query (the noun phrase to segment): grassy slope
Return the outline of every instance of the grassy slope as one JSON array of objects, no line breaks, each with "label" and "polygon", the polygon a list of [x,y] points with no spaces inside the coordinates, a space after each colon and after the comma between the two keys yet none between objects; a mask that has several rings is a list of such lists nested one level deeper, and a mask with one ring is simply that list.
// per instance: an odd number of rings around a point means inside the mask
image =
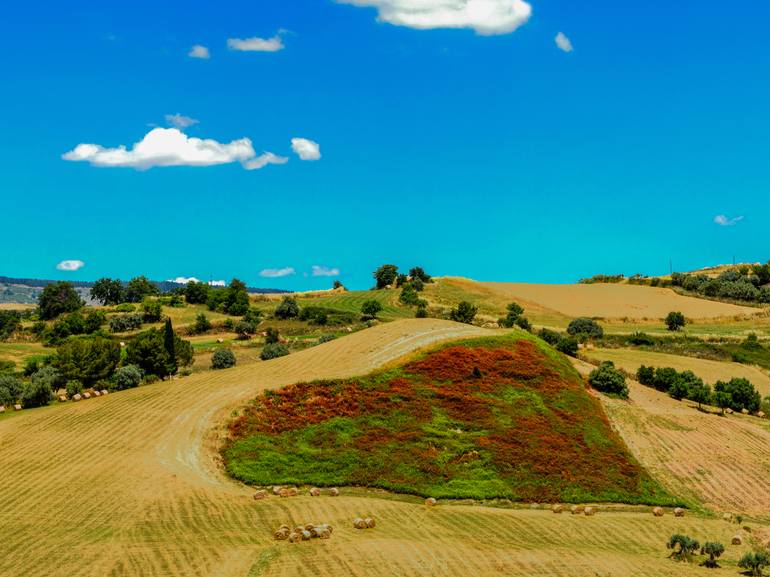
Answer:
[{"label": "grassy slope", "polygon": [[464,346],[443,347],[419,359],[393,369],[356,380],[298,384],[260,398],[230,426],[233,439],[223,452],[228,471],[243,481],[261,485],[281,483],[370,486],[423,495],[458,498],[505,498],[534,501],[675,503],[634,461],[611,429],[598,401],[587,393],[580,378],[564,358],[531,338],[508,336],[470,342]]},{"label": "grassy slope", "polygon": [[347,312],[360,314],[362,304],[367,300],[378,300],[383,306],[383,311],[377,316],[384,321],[414,317],[414,309],[399,304],[398,299],[400,291],[393,289],[385,289],[374,291],[357,291],[313,293],[317,296],[299,296],[297,300],[300,306],[320,306]]}]

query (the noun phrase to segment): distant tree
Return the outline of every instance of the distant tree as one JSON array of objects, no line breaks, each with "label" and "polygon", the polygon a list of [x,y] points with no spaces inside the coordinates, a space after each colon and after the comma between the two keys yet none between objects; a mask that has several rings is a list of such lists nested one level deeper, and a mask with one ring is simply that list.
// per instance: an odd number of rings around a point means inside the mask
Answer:
[{"label": "distant tree", "polygon": [[593,370],[589,375],[589,383],[597,390],[606,393],[616,395],[622,398],[628,398],[628,388],[626,384],[626,379],[624,374],[615,368],[614,364],[610,361],[606,361],[601,363],[599,367]]},{"label": "distant tree", "polygon": [[669,389],[668,394],[676,400],[681,400],[688,396],[689,390],[686,384],[686,382],[681,379],[676,379],[672,385]]},{"label": "distant tree", "polygon": [[143,321],[149,323],[155,323],[160,321],[162,316],[162,304],[157,300],[145,300],[142,305]]},{"label": "distant tree", "polygon": [[373,273],[376,283],[376,289],[382,289],[394,284],[397,280],[398,270],[396,266],[391,264],[386,264],[381,266]]},{"label": "distant tree", "polygon": [[639,383],[643,385],[652,387],[654,385],[655,377],[655,368],[641,365],[637,371],[636,379]]},{"label": "distant tree", "polygon": [[674,369],[670,367],[660,367],[655,370],[655,375],[653,381],[653,387],[657,390],[663,392],[668,392],[679,377],[679,373]]},{"label": "distant tree", "polygon": [[[540,338],[549,344],[554,346],[558,343],[561,338],[558,332],[552,330],[547,328],[542,328],[538,333],[539,338]],[[575,341],[576,346],[577,348],[577,341]]]},{"label": "distant tree", "polygon": [[21,401],[24,408],[38,407],[48,405],[53,396],[53,392],[62,384],[62,378],[61,373],[51,366],[46,366],[41,369],[31,377],[30,381],[24,385],[21,394]]},{"label": "distant tree", "polygon": [[716,394],[723,393],[729,397],[729,403],[727,406],[735,411],[739,411],[745,409],[753,413],[759,410],[761,400],[761,396],[756,390],[754,386],[745,378],[734,378],[727,382],[723,381],[717,381],[714,386]]},{"label": "distant tree", "polygon": [[476,306],[466,301],[461,301],[456,307],[450,311],[450,319],[454,321],[468,324],[472,324],[478,310]]},{"label": "distant tree", "polygon": [[335,280],[333,283],[333,289],[345,289],[344,285],[343,284],[340,280]]},{"label": "distant tree", "polygon": [[243,321],[249,322],[255,325],[255,326],[259,324],[263,313],[260,309],[254,307],[250,307],[243,317]]},{"label": "distant tree", "polygon": [[223,348],[219,348],[213,353],[211,365],[212,369],[224,369],[232,367],[236,365],[236,358],[233,352],[229,349]]},{"label": "distant tree", "polygon": [[265,345],[261,352],[260,357],[263,361],[265,361],[284,356],[288,355],[290,351],[287,346],[281,343],[273,343]]},{"label": "distant tree", "polygon": [[409,277],[414,280],[415,279],[420,279],[424,283],[429,283],[433,282],[432,277],[426,273],[422,267],[413,267],[409,272]]},{"label": "distant tree", "polygon": [[556,342],[555,347],[557,350],[569,356],[576,357],[578,352],[578,342],[576,338],[569,336],[560,337],[558,341]]},{"label": "distant tree", "polygon": [[741,568],[746,569],[751,576],[760,577],[763,575],[763,569],[770,565],[770,558],[767,553],[760,551],[746,553],[739,561],[737,565]]},{"label": "distant tree", "polygon": [[136,365],[131,364],[121,367],[116,371],[113,377],[114,386],[115,390],[125,390],[138,387],[141,382],[143,375],[142,370]]},{"label": "distant tree", "polygon": [[203,282],[189,281],[184,290],[186,301],[190,304],[204,304],[207,302],[210,288],[208,284]]},{"label": "distant tree", "polygon": [[699,549],[700,545],[698,541],[682,534],[673,534],[667,543],[667,548],[673,551],[669,556],[681,561],[689,562],[693,554]]},{"label": "distant tree", "polygon": [[153,329],[140,333],[128,342],[126,349],[126,358],[128,363],[136,365],[147,375],[152,375],[161,379],[165,379],[171,374],[169,368],[173,365],[164,344],[164,331]]},{"label": "distant tree", "polygon": [[57,282],[48,285],[42,290],[38,298],[39,316],[42,320],[48,320],[53,319],[64,313],[74,312],[82,308],[85,304],[79,296],[71,283],[67,282]]},{"label": "distant tree", "polygon": [[300,313],[300,309],[295,297],[285,296],[275,310],[274,315],[276,318],[284,320],[298,317]]},{"label": "distant tree", "polygon": [[82,393],[84,388],[83,383],[78,380],[71,380],[66,383],[65,388],[66,393],[69,398],[72,398],[74,395]]},{"label": "distant tree", "polygon": [[581,317],[573,320],[569,323],[567,330],[568,334],[580,338],[584,338],[601,339],[603,336],[603,329],[595,320],[585,317]]},{"label": "distant tree", "polygon": [[724,545],[718,542],[706,542],[701,549],[701,555],[708,555],[708,559],[703,562],[702,565],[709,568],[718,568],[719,566],[717,560],[724,552]]},{"label": "distant tree", "polygon": [[136,314],[125,314],[119,315],[112,316],[109,320],[109,327],[111,332],[116,333],[129,332],[141,328],[143,320],[143,316]]},{"label": "distant tree", "polygon": [[402,287],[399,299],[400,302],[408,306],[416,306],[419,302],[420,298],[411,283],[405,283]]},{"label": "distant tree", "polygon": [[16,311],[7,310],[9,311],[0,310],[0,340],[6,340],[12,336],[14,332],[21,328],[21,315]]},{"label": "distant tree", "polygon": [[191,332],[194,334],[202,334],[208,332],[212,327],[211,323],[204,313],[200,312],[196,317],[196,320],[192,327]]},{"label": "distant tree", "polygon": [[97,280],[92,287],[90,291],[91,298],[96,301],[105,306],[117,305],[125,301],[125,290],[122,283],[119,279],[113,279],[104,277]]},{"label": "distant tree", "polygon": [[712,399],[711,387],[707,384],[700,382],[702,383],[698,386],[691,387],[688,394],[688,398],[698,404],[698,408],[701,409],[703,404],[709,404]]},{"label": "distant tree", "polygon": [[506,316],[499,319],[498,322],[499,326],[506,328],[511,328],[516,325],[517,320],[520,318],[524,311],[522,307],[516,303],[511,303],[507,305],[507,312]]},{"label": "distant tree", "polygon": [[713,400],[715,403],[721,410],[722,415],[724,415],[726,409],[729,408],[732,403],[731,396],[727,393],[723,391],[717,390],[713,396]]},{"label": "distant tree", "polygon": [[413,278],[413,279],[409,281],[409,283],[415,291],[420,292],[424,291],[424,285],[425,283],[419,278]]},{"label": "distant tree", "polygon": [[225,299],[225,308],[227,313],[233,316],[242,316],[246,314],[249,309],[249,299],[247,287],[243,282],[236,278],[234,278],[227,287]]},{"label": "distant tree", "polygon": [[127,302],[138,303],[142,302],[147,297],[152,296],[156,296],[160,294],[159,288],[144,276],[139,276],[131,279],[126,286],[125,295],[125,299]]},{"label": "distant tree", "polygon": [[665,323],[669,331],[677,331],[684,327],[686,323],[686,320],[684,316],[681,312],[670,312],[665,319]]},{"label": "distant tree", "polygon": [[54,364],[65,380],[76,380],[89,387],[98,381],[108,379],[113,373],[120,361],[121,355],[119,343],[108,338],[98,336],[90,338],[71,338],[58,347]]},{"label": "distant tree", "polygon": [[519,316],[515,321],[516,325],[523,330],[530,332],[532,331],[532,327],[530,322],[527,318],[523,316]]},{"label": "distant tree", "polygon": [[271,344],[280,342],[280,335],[278,329],[272,327],[268,327],[265,332],[265,344]]},{"label": "distant tree", "polygon": [[177,337],[173,329],[171,320],[167,318],[164,325],[164,348],[168,356],[168,374],[176,374],[178,369],[177,360],[176,345]]},{"label": "distant tree", "polygon": [[370,299],[363,302],[361,308],[362,315],[367,318],[375,319],[377,315],[382,309],[382,304],[378,301],[374,299]]},{"label": "distant tree", "polygon": [[243,340],[248,340],[255,334],[256,330],[256,326],[251,322],[243,320],[237,322],[234,329],[238,336],[238,339]]},{"label": "distant tree", "polygon": [[628,343],[637,346],[652,346],[655,344],[655,340],[644,332],[634,332],[628,339]]},{"label": "distant tree", "polygon": [[408,279],[407,275],[403,274],[398,274],[396,278],[396,287],[401,287],[407,283]]},{"label": "distant tree", "polygon": [[9,374],[0,374],[0,405],[7,406],[15,404],[21,395],[23,384],[18,378]]},{"label": "distant tree", "polygon": [[428,314],[427,301],[420,299],[415,312],[415,318],[427,318]]},{"label": "distant tree", "polygon": [[84,334],[92,334],[100,330],[101,326],[107,322],[106,316],[104,312],[99,310],[91,310],[86,312],[83,318],[83,322]]}]

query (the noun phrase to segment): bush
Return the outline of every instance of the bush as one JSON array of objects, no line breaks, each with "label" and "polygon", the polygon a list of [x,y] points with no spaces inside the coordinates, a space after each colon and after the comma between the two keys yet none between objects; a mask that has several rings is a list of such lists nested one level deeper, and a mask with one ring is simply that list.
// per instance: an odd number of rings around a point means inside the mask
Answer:
[{"label": "bush", "polygon": [[45,320],[53,319],[64,313],[73,312],[82,308],[85,304],[79,296],[72,284],[68,282],[55,282],[44,287],[38,298],[39,314],[40,319]]},{"label": "bush", "polygon": [[130,340],[126,348],[126,358],[129,364],[137,365],[147,377],[153,375],[159,378],[163,379],[170,375],[175,373],[178,367],[191,364],[193,360],[193,349],[190,343],[181,339],[172,331],[168,332],[168,338],[166,338],[167,330],[150,329],[139,334]]},{"label": "bush", "polygon": [[196,317],[196,320],[189,331],[193,334],[203,334],[207,332],[212,329],[212,324],[204,313],[200,312]]},{"label": "bush", "polygon": [[254,323],[242,320],[236,323],[234,329],[238,336],[238,339],[243,340],[247,340],[251,338],[256,332],[256,327]]},{"label": "bush", "polygon": [[285,296],[274,312],[276,318],[284,320],[298,317],[300,313],[300,309],[294,297]]},{"label": "bush", "polygon": [[90,338],[86,337],[70,339],[58,347],[55,361],[55,365],[65,380],[77,380],[89,386],[98,381],[108,379],[112,374],[120,361],[121,355],[120,344],[108,338],[100,337]]},{"label": "bush", "polygon": [[281,343],[271,343],[265,345],[260,354],[260,358],[264,361],[288,355],[290,351],[287,346]]},{"label": "bush", "polygon": [[382,289],[394,284],[397,279],[398,274],[398,270],[395,265],[387,264],[381,266],[373,273],[376,283],[376,289]]},{"label": "bush", "polygon": [[721,394],[726,396],[721,397],[727,403],[725,408],[729,407],[736,412],[745,409],[752,413],[758,412],[761,402],[761,397],[752,384],[746,378],[733,378],[729,382],[719,381],[714,385],[715,394]]},{"label": "bush", "polygon": [[546,328],[542,328],[538,333],[539,338],[540,338],[551,346],[555,346],[559,341],[561,337],[558,332]]},{"label": "bush", "polygon": [[611,361],[604,361],[598,368],[593,370],[589,376],[589,383],[597,390],[609,394],[616,395],[622,398],[628,398],[628,388],[626,384],[626,379],[623,373],[616,369],[614,365]]},{"label": "bush", "polygon": [[636,332],[628,338],[628,343],[637,346],[653,346],[655,343],[654,339],[645,333],[643,332]]},{"label": "bush", "polygon": [[156,300],[149,300],[142,303],[143,318],[144,322],[153,323],[160,322],[162,315],[162,306],[160,302]]},{"label": "bush", "polygon": [[415,314],[415,318],[427,318],[428,314],[427,305],[428,304],[421,300],[421,301],[418,305]]},{"label": "bush", "polygon": [[127,365],[120,368],[115,372],[113,380],[115,390],[125,390],[138,387],[142,381],[143,375],[142,370],[136,365]]},{"label": "bush", "polygon": [[135,312],[136,306],[132,304],[128,303],[123,303],[116,306],[112,309],[116,312],[125,313],[130,313]]},{"label": "bush", "polygon": [[268,327],[265,332],[265,344],[272,344],[280,342],[280,334],[277,328],[272,327]]},{"label": "bush", "polygon": [[234,354],[230,349],[220,348],[213,352],[211,364],[212,369],[224,369],[232,367],[236,365],[236,358]]},{"label": "bush", "polygon": [[749,575],[756,576],[761,576],[764,568],[770,565],[770,558],[767,553],[760,551],[746,553],[739,561],[738,564],[739,567],[747,570]]},{"label": "bush", "polygon": [[569,356],[575,357],[578,352],[578,342],[576,338],[569,336],[565,337],[560,337],[558,341],[556,342],[555,347],[558,351]]},{"label": "bush", "polygon": [[680,312],[670,312],[665,319],[665,323],[669,331],[677,331],[685,326],[686,322],[684,315]]},{"label": "bush", "polygon": [[378,300],[370,299],[363,302],[361,307],[361,311],[364,318],[372,319],[376,318],[378,313],[382,311],[382,305]]},{"label": "bush", "polygon": [[505,317],[498,319],[498,324],[503,328],[511,328],[516,325],[518,320],[521,316],[525,310],[521,306],[516,303],[511,303],[507,305],[507,314]]},{"label": "bush", "polygon": [[262,311],[258,308],[250,307],[244,315],[242,320],[253,323],[254,325],[258,325],[260,323],[262,315]]},{"label": "bush", "polygon": [[320,344],[334,340],[338,337],[337,336],[331,333],[325,333],[319,337],[318,342]]},{"label": "bush", "polygon": [[143,317],[137,314],[124,314],[111,317],[109,321],[109,327],[111,332],[118,333],[128,332],[140,329],[142,327]]},{"label": "bush", "polygon": [[66,383],[65,389],[67,396],[71,398],[75,395],[83,393],[83,384],[78,380],[71,380]]},{"label": "bush", "polygon": [[450,319],[454,321],[469,324],[471,325],[477,313],[478,308],[467,301],[461,301],[458,306],[450,311]]},{"label": "bush", "polygon": [[0,310],[0,340],[6,340],[17,330],[21,327],[21,315],[16,311],[6,311]]},{"label": "bush", "polygon": [[48,366],[43,368],[32,376],[30,382],[26,383],[23,387],[21,395],[21,400],[23,408],[30,408],[48,405],[52,398],[54,390],[57,389],[61,381],[61,374],[52,367]]},{"label": "bush", "polygon": [[640,384],[647,386],[653,387],[655,379],[655,369],[652,367],[648,367],[643,365],[637,370],[636,379]]},{"label": "bush", "polygon": [[520,328],[526,331],[531,332],[532,328],[531,324],[527,318],[522,316],[521,316],[516,319],[516,323],[515,324]]},{"label": "bush", "polygon": [[420,299],[418,293],[410,282],[403,285],[399,298],[399,301],[403,304],[409,306],[415,306],[419,304]]},{"label": "bush", "polygon": [[599,339],[603,337],[603,329],[595,320],[586,317],[582,317],[573,320],[568,324],[567,333],[573,336],[580,337]]},{"label": "bush", "polygon": [[23,387],[23,383],[17,378],[11,375],[0,374],[0,405],[7,406],[13,405],[19,400]]}]

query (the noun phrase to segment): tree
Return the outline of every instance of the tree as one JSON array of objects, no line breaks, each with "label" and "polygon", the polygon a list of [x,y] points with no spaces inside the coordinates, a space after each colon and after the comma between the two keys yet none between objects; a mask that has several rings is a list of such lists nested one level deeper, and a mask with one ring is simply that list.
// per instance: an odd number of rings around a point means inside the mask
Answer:
[{"label": "tree", "polygon": [[760,577],[762,576],[764,568],[770,565],[770,559],[767,553],[760,551],[747,553],[739,560],[738,565],[740,568],[747,569],[750,575]]},{"label": "tree", "polygon": [[718,390],[713,394],[713,399],[716,404],[721,410],[723,416],[725,412],[725,409],[730,408],[732,401],[731,396],[727,393],[723,391]]},{"label": "tree", "polygon": [[520,316],[515,320],[516,325],[523,330],[530,332],[532,331],[532,327],[530,322],[525,316]]},{"label": "tree", "polygon": [[281,343],[273,343],[269,344],[266,344],[262,350],[260,356],[260,358],[264,361],[288,355],[290,351],[287,346]]},{"label": "tree", "polygon": [[396,282],[398,274],[398,269],[395,265],[389,264],[381,265],[373,274],[376,282],[376,288],[381,289],[386,288],[392,285]]},{"label": "tree", "polygon": [[21,316],[19,312],[10,310],[6,311],[0,310],[0,340],[5,340],[11,337],[14,332],[21,328]]},{"label": "tree", "polygon": [[168,374],[175,374],[178,369],[177,361],[176,344],[177,337],[173,329],[172,323],[170,319],[166,319],[164,327],[164,348],[168,356]]},{"label": "tree", "polygon": [[223,369],[232,367],[236,365],[236,358],[233,352],[229,349],[223,348],[219,348],[213,353],[211,365],[212,369]]},{"label": "tree", "polygon": [[343,284],[340,280],[335,280],[333,283],[333,289],[337,290],[338,289],[342,289],[344,290],[345,288]]},{"label": "tree", "polygon": [[606,393],[616,395],[622,398],[628,398],[628,388],[626,384],[626,379],[624,374],[615,368],[614,363],[610,361],[606,361],[601,363],[599,367],[593,370],[589,375],[589,383],[597,390]]},{"label": "tree", "polygon": [[499,325],[504,328],[511,328],[516,325],[517,321],[523,313],[524,309],[516,303],[511,303],[507,305],[507,312],[506,316],[498,320]]},{"label": "tree", "polygon": [[581,317],[573,320],[569,323],[567,330],[568,334],[578,337],[599,339],[603,337],[603,329],[595,320],[585,317]]},{"label": "tree", "polygon": [[207,302],[210,288],[208,284],[203,282],[189,281],[184,290],[185,299],[190,304],[204,304]]},{"label": "tree", "polygon": [[469,324],[471,325],[477,313],[478,308],[467,301],[461,301],[456,307],[450,311],[450,319],[454,321]]},{"label": "tree", "polygon": [[131,365],[120,367],[115,373],[113,379],[115,390],[125,390],[138,387],[141,382],[143,375],[142,370],[136,365]]},{"label": "tree", "polygon": [[378,301],[374,299],[370,299],[363,302],[361,308],[362,315],[366,318],[375,319],[377,315],[383,308],[382,304]]},{"label": "tree", "polygon": [[419,303],[420,299],[418,294],[410,282],[403,285],[399,298],[399,301],[403,304],[410,306],[415,306]]},{"label": "tree", "polygon": [[698,550],[700,546],[698,541],[682,534],[673,534],[667,543],[667,548],[673,551],[669,556],[681,561],[689,562],[694,552]]},{"label": "tree", "polygon": [[66,383],[65,389],[67,396],[70,398],[77,394],[81,394],[84,388],[83,383],[78,380],[71,380]]},{"label": "tree", "polygon": [[678,331],[686,325],[686,320],[684,316],[681,312],[670,312],[665,319],[665,323],[669,331]]},{"label": "tree", "polygon": [[280,342],[280,335],[278,329],[272,327],[268,327],[265,332],[265,344],[271,344]]},{"label": "tree", "polygon": [[92,287],[90,291],[91,298],[96,301],[105,306],[116,305],[125,301],[125,290],[122,283],[119,279],[113,279],[104,277],[97,280]]},{"label": "tree", "polygon": [[701,380],[700,386],[691,387],[688,396],[689,399],[697,403],[700,410],[703,404],[709,404],[712,398],[711,387],[707,384],[703,384]]},{"label": "tree", "polygon": [[211,329],[212,325],[204,313],[200,312],[196,317],[196,320],[192,327],[191,332],[194,334],[201,334],[205,333]]},{"label": "tree", "polygon": [[418,279],[424,283],[432,283],[433,281],[432,277],[426,273],[422,267],[413,267],[409,272],[409,277],[413,280]]},{"label": "tree", "polygon": [[131,279],[126,286],[125,299],[127,302],[138,303],[142,302],[147,297],[152,296],[156,296],[160,294],[159,288],[144,276],[139,276]]},{"label": "tree", "polygon": [[569,336],[564,337],[560,337],[558,341],[556,342],[555,347],[558,351],[569,356],[576,357],[578,350],[578,342],[576,338]]},{"label": "tree", "polygon": [[141,328],[143,320],[143,316],[136,314],[125,314],[113,316],[109,319],[109,327],[111,332],[116,333],[129,332]]},{"label": "tree", "polygon": [[274,312],[276,318],[284,320],[298,317],[300,313],[300,309],[294,297],[289,296],[285,296]]},{"label": "tree", "polygon": [[247,287],[243,282],[236,278],[233,278],[226,290],[225,301],[225,309],[227,313],[233,316],[242,316],[246,314],[249,309],[249,299]]},{"label": "tree", "polygon": [[237,322],[234,329],[238,336],[238,339],[243,340],[248,340],[255,334],[256,330],[256,326],[251,322],[243,320]]},{"label": "tree", "polygon": [[48,405],[53,396],[53,391],[60,385],[62,380],[61,375],[54,367],[46,366],[41,369],[31,377],[30,381],[24,385],[21,394],[21,403],[24,408],[38,407]]},{"label": "tree", "polygon": [[704,566],[710,568],[718,568],[719,566],[717,560],[724,552],[724,545],[718,542],[706,542],[701,549],[701,554],[710,556],[710,557],[701,564]]},{"label": "tree", "polygon": [[734,378],[727,382],[719,381],[715,384],[714,389],[717,394],[722,393],[726,394],[729,398],[729,403],[727,406],[735,411],[739,411],[745,409],[753,413],[759,410],[761,402],[761,397],[752,384],[746,378]]},{"label": "tree", "polygon": [[143,371],[145,375],[153,375],[163,380],[170,375],[169,369],[172,365],[164,344],[164,332],[158,330],[154,328],[140,333],[129,342],[126,348],[126,358],[129,364],[133,364],[139,367]]},{"label": "tree", "polygon": [[91,338],[71,338],[58,347],[54,364],[65,380],[77,380],[89,387],[98,381],[108,379],[113,373],[120,361],[121,353],[119,343],[108,338],[98,336]]},{"label": "tree", "polygon": [[250,307],[243,317],[243,320],[254,324],[255,326],[261,322],[262,312],[260,309],[254,307]]},{"label": "tree", "polygon": [[543,328],[539,331],[538,335],[541,339],[552,346],[554,346],[558,343],[561,338],[559,333],[550,329]]},{"label": "tree", "polygon": [[160,321],[162,316],[162,304],[157,300],[147,300],[143,302],[142,307],[143,321],[149,323],[155,323]]},{"label": "tree", "polygon": [[427,301],[420,299],[418,303],[417,308],[415,312],[415,318],[427,318],[428,314],[427,305]]},{"label": "tree", "polygon": [[18,400],[21,394],[23,387],[23,383],[17,378],[11,375],[0,374],[0,405],[7,406],[15,404]]},{"label": "tree", "polygon": [[67,282],[56,282],[46,286],[40,294],[38,298],[39,314],[40,319],[45,320],[53,319],[64,313],[74,312],[82,308],[85,304],[79,296],[71,283]]},{"label": "tree", "polygon": [[637,371],[636,375],[636,379],[640,384],[651,387],[654,386],[655,376],[655,369],[650,366],[641,365]]}]

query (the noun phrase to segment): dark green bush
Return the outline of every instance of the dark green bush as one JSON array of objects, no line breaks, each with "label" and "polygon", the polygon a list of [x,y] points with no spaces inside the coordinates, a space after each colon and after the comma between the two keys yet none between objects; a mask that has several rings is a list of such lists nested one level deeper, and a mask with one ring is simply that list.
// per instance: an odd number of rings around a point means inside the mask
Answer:
[{"label": "dark green bush", "polygon": [[604,333],[602,327],[593,319],[585,317],[581,317],[573,320],[569,323],[567,330],[568,334],[577,337],[591,338],[598,339],[602,338]]},{"label": "dark green bush", "polygon": [[212,369],[226,369],[235,366],[236,362],[236,358],[234,354],[230,349],[220,348],[213,353],[211,365]]},{"label": "dark green bush", "polygon": [[260,357],[264,361],[288,355],[290,351],[286,345],[281,343],[271,343],[265,345],[261,352]]},{"label": "dark green bush", "polygon": [[628,398],[628,388],[626,384],[626,379],[624,374],[615,368],[614,364],[610,361],[605,361],[597,368],[592,371],[589,376],[589,383],[598,391],[618,396],[624,398]]}]

